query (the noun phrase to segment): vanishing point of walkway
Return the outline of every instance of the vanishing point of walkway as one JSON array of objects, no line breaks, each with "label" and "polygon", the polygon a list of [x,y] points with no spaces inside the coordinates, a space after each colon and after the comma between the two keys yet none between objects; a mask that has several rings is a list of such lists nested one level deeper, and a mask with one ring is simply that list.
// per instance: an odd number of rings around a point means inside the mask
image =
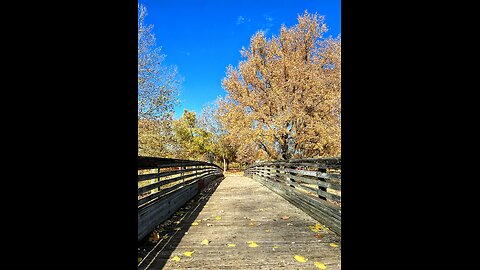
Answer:
[{"label": "vanishing point of walkway", "polygon": [[341,269],[340,237],[288,202],[256,181],[245,176],[228,176],[216,187],[209,190],[188,204],[184,209],[185,215],[177,221],[171,224],[174,229],[170,236],[162,238],[139,266],[139,270],[148,269]]}]

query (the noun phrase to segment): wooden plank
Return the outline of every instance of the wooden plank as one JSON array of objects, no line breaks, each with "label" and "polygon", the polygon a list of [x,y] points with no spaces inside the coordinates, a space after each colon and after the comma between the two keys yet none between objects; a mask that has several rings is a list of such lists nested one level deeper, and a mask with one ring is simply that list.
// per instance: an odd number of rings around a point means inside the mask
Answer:
[{"label": "wooden plank", "polygon": [[[341,191],[341,185],[339,184],[321,181],[317,179],[308,178],[300,176],[289,174],[281,174],[275,173],[277,174],[273,174],[279,179],[276,179],[280,182],[284,182],[284,178],[290,178],[296,180],[297,183],[302,184],[299,182],[305,182],[305,183],[317,185],[322,187],[332,189],[337,191]],[[333,197],[339,197],[338,195],[332,194],[336,196]],[[256,173],[250,173],[252,174],[250,175],[254,174]]]},{"label": "wooden plank", "polygon": [[179,176],[171,179],[161,180],[159,181],[161,182],[157,182],[138,188],[138,195],[139,195],[148,191],[176,181],[186,178],[199,175],[202,175],[206,173],[211,173],[216,171],[214,170],[208,170],[204,171],[201,171],[196,173],[184,175]]},{"label": "wooden plank", "polygon": [[195,168],[191,168],[189,169],[185,169],[169,171],[157,173],[148,174],[138,175],[138,182],[158,178],[169,176],[182,173],[194,171],[200,171],[205,170],[208,168],[200,169]]},{"label": "wooden plank", "polygon": [[193,166],[211,166],[216,167],[221,170],[221,169],[218,165],[211,163],[199,161],[188,160],[174,159],[164,158],[150,157],[138,156],[138,160],[137,164],[138,170],[148,169],[161,168],[170,167]]},{"label": "wooden plank", "polygon": [[169,188],[161,190],[161,191],[154,193],[151,194],[145,197],[138,200],[138,206],[142,205],[150,201],[156,200],[164,195],[177,189],[181,189],[184,186],[199,180],[200,179],[204,177],[207,177],[211,174],[204,174],[194,178],[178,184]]}]

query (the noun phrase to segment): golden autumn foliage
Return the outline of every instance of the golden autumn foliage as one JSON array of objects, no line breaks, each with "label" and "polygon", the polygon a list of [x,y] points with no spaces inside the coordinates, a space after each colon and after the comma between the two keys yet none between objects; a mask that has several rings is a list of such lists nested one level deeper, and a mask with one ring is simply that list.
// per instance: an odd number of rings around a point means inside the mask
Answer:
[{"label": "golden autumn foliage", "polygon": [[138,119],[138,155],[141,156],[164,157],[170,157],[170,152],[167,147],[172,140],[171,131],[169,120],[165,120],[161,121],[152,119]]},{"label": "golden autumn foliage", "polygon": [[323,38],[324,34],[327,30],[324,17],[316,14],[310,14],[306,12],[298,17],[298,23],[292,27],[281,26],[279,35],[268,39],[262,31],[257,32],[251,39],[249,48],[243,48],[240,53],[244,59],[236,68],[229,66],[221,85],[228,92],[225,98],[219,100],[218,117],[222,127],[226,130],[225,138],[238,147],[237,157],[261,159],[286,159],[304,157],[338,156],[341,150],[340,132],[341,124],[341,38]]}]

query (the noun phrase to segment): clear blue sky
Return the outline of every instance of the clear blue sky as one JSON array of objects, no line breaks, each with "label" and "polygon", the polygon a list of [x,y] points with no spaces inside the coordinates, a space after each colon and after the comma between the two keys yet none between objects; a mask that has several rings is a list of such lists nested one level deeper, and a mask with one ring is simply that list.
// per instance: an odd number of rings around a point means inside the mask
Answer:
[{"label": "clear blue sky", "polygon": [[243,46],[248,47],[251,36],[258,30],[265,30],[267,38],[278,34],[282,23],[289,27],[296,24],[298,14],[302,14],[306,9],[310,13],[317,13],[325,16],[325,21],[329,30],[326,35],[336,37],[340,32],[341,0],[138,0],[146,6],[148,14],[145,20],[146,24],[153,24],[157,45],[162,47],[162,51],[166,56],[164,64],[177,66],[179,73],[184,79],[180,91],[180,103],[175,109],[174,119],[182,115],[184,109],[200,114],[202,107],[208,103],[213,101],[219,96],[225,96],[226,93],[221,86],[221,80],[225,75],[226,67],[230,64],[237,66],[242,59],[239,52]]}]

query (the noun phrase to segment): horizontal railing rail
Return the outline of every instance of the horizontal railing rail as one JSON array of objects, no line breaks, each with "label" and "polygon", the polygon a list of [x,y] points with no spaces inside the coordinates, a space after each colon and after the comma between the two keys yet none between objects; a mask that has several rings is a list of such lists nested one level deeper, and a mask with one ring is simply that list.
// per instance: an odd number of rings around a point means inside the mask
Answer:
[{"label": "horizontal railing rail", "polygon": [[284,161],[258,163],[248,166],[245,171],[245,175],[254,179],[260,182],[270,189],[283,197],[288,201],[301,209],[311,216],[331,229],[341,236],[341,157],[336,158],[313,158]]},{"label": "horizontal railing rail", "polygon": [[222,170],[220,167],[212,163],[197,161],[138,156],[138,242],[142,239],[159,224],[167,219],[177,210],[181,207],[212,181],[217,180],[223,177]]}]

